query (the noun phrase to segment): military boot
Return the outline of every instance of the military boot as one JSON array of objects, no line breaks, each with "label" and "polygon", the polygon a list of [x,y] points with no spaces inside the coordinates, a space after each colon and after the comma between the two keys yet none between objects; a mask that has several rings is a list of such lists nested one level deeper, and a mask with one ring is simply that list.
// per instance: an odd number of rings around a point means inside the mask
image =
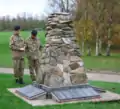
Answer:
[{"label": "military boot", "polygon": [[23,78],[19,78],[19,84],[25,84],[23,80]]},{"label": "military boot", "polygon": [[18,84],[19,83],[19,79],[15,79],[16,84]]}]

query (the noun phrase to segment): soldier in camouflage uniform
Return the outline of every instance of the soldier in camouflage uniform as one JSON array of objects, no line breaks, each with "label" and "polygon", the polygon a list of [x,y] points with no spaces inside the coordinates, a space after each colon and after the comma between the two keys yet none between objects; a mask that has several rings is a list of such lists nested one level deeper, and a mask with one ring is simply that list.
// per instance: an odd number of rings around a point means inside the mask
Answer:
[{"label": "soldier in camouflage uniform", "polygon": [[23,84],[24,83],[23,80],[24,66],[24,57],[25,45],[24,41],[20,35],[19,37],[19,34],[20,26],[15,26],[14,29],[14,34],[10,37],[10,41],[9,45],[12,53],[13,64],[14,70],[14,75],[16,82],[16,83]]},{"label": "soldier in camouflage uniform", "polygon": [[30,75],[33,82],[36,82],[36,76],[39,72],[39,67],[40,67],[39,63],[40,53],[41,46],[40,41],[37,37],[37,31],[36,30],[32,30],[31,35],[26,41],[26,52],[28,60]]}]

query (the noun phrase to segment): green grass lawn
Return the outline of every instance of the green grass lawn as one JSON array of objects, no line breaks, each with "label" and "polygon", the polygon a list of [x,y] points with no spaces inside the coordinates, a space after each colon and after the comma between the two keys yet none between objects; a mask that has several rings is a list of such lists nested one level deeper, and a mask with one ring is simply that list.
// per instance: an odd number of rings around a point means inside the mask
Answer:
[{"label": "green grass lawn", "polygon": [[102,70],[109,70],[116,71],[120,71],[120,54],[114,54],[116,53],[112,54],[113,55],[109,57],[103,56],[95,57],[97,56],[89,56],[91,57],[87,56],[86,56],[82,58],[85,64],[85,68],[91,69]]},{"label": "green grass lawn", "polygon": [[[14,96],[14,95],[7,91],[7,88],[20,87],[22,87],[22,85],[17,85],[14,83],[12,75],[10,75],[0,74],[0,109],[108,109],[106,108],[111,109],[118,109],[119,105],[120,107],[120,102],[116,102],[104,103],[105,102],[99,103],[94,103],[96,104],[90,103],[81,103],[65,105],[50,106],[40,107],[33,107],[28,104],[20,99]],[[94,82],[90,81],[89,83],[96,86],[101,87],[106,89],[120,94],[120,84],[116,83],[99,82]],[[25,79],[24,77],[26,84],[32,83],[31,82],[29,76],[25,76]]]},{"label": "green grass lawn", "polygon": [[[113,54],[112,56],[108,57],[103,57],[105,56],[98,57],[94,56],[88,57],[89,56],[82,57],[84,61],[86,69],[87,68],[94,69],[98,69],[103,70],[101,69],[107,70],[120,71],[120,66],[119,68],[120,62],[120,54]],[[12,67],[12,64],[11,55],[9,47],[9,39],[12,34],[12,32],[0,32],[0,67]],[[40,37],[42,44],[45,44],[45,33],[46,32],[43,31],[39,32],[38,36]],[[21,36],[23,36],[25,38],[29,36],[30,36],[30,32],[28,31],[23,31],[21,32]],[[27,62],[26,65],[27,67]]]}]

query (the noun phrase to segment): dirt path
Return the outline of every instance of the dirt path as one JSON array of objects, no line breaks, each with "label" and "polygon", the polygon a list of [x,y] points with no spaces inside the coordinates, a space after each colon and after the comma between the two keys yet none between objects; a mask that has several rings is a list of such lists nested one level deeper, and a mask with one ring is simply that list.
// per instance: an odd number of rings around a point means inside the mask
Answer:
[{"label": "dirt path", "polygon": [[[87,73],[87,74],[89,80],[98,81],[111,82],[113,82],[120,83],[120,75],[115,74],[101,73],[97,73],[93,72],[95,73],[90,72],[92,73]],[[11,68],[0,68],[0,73],[7,74],[13,74],[13,69]],[[28,69],[25,69],[25,74],[28,75],[29,73]]]}]

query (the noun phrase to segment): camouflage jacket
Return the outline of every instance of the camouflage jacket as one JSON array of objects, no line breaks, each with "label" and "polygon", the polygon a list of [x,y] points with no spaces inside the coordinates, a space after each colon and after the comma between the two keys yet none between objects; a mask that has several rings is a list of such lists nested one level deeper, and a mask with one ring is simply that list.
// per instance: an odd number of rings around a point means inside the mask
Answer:
[{"label": "camouflage jacket", "polygon": [[13,59],[14,58],[20,58],[24,56],[24,51],[21,51],[20,48],[24,48],[25,47],[25,43],[23,39],[21,38],[23,37],[12,35],[10,38],[9,46],[12,52]]},{"label": "camouflage jacket", "polygon": [[40,50],[42,46],[41,45],[40,40],[38,38],[34,39],[33,40],[30,36],[25,42],[26,46],[26,51],[27,57],[29,57],[35,59],[39,59],[40,54]]}]

